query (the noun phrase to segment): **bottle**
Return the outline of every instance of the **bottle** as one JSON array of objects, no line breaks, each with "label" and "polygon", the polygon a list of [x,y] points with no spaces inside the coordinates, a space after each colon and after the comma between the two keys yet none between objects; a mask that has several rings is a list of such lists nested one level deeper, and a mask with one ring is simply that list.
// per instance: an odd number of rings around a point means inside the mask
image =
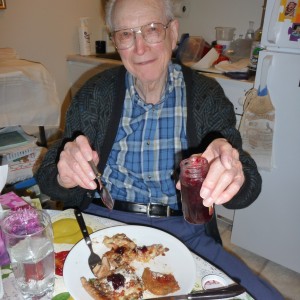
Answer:
[{"label": "bottle", "polygon": [[253,30],[254,23],[253,21],[249,21],[249,27],[246,32],[245,37],[245,39],[249,39],[253,40],[254,38],[254,28]]},{"label": "bottle", "polygon": [[80,55],[86,56],[91,55],[91,48],[90,35],[88,27],[88,19],[90,18],[85,17],[81,17],[83,18],[80,18],[79,37]]},{"label": "bottle", "polygon": [[255,73],[256,71],[258,61],[259,51],[263,50],[263,47],[261,43],[262,32],[264,20],[266,5],[266,0],[264,0],[264,2],[260,27],[254,32],[254,36],[251,48],[250,55],[250,59],[249,70],[251,73]]}]

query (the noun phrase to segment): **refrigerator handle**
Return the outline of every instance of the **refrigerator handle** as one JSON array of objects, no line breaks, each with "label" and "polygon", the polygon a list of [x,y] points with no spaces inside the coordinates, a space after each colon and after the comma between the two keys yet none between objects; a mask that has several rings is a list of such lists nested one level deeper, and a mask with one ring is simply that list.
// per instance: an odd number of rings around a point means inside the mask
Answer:
[{"label": "refrigerator handle", "polygon": [[270,67],[271,67],[273,56],[271,55],[266,55],[263,59],[261,67],[261,72],[259,84],[259,89],[258,93],[259,93],[264,90],[267,86],[267,80],[269,72]]},{"label": "refrigerator handle", "polygon": [[279,29],[277,28],[278,23],[277,19],[279,15],[280,5],[280,0],[275,0],[273,5],[271,15],[269,21],[267,34],[267,38],[268,42],[272,44],[276,44],[279,32]]}]

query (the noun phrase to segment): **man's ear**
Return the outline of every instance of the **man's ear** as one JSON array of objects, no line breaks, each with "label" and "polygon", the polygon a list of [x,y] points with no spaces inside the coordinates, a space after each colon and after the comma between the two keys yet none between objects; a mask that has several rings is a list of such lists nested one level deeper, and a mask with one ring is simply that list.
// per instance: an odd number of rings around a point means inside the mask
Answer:
[{"label": "man's ear", "polygon": [[172,50],[174,50],[176,48],[178,40],[179,32],[179,23],[177,19],[175,19],[169,24],[172,38]]}]

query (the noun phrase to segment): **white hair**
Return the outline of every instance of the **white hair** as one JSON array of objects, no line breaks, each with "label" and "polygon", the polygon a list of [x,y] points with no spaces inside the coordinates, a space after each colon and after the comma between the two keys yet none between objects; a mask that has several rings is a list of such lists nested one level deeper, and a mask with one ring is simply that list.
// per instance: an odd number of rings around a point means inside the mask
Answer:
[{"label": "white hair", "polygon": [[[114,29],[114,27],[112,17],[113,12],[115,5],[118,0],[108,0],[105,7],[105,16],[106,24],[108,31],[112,32]],[[164,5],[165,15],[168,21],[174,19],[173,5],[173,1],[171,0],[160,0],[162,1]]]}]

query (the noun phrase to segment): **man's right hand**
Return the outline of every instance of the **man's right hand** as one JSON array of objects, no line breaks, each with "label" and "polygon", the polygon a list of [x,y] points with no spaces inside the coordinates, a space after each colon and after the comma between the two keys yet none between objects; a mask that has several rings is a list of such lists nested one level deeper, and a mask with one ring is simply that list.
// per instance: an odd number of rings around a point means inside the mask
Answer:
[{"label": "man's right hand", "polygon": [[72,188],[78,186],[88,189],[94,190],[97,186],[94,181],[95,175],[88,162],[88,161],[93,160],[97,166],[99,162],[99,157],[96,151],[93,151],[89,143],[88,139],[84,136],[80,134],[74,141],[66,143],[63,150],[60,154],[60,157],[57,165],[58,169],[58,173],[57,180],[60,185],[66,188]]}]

